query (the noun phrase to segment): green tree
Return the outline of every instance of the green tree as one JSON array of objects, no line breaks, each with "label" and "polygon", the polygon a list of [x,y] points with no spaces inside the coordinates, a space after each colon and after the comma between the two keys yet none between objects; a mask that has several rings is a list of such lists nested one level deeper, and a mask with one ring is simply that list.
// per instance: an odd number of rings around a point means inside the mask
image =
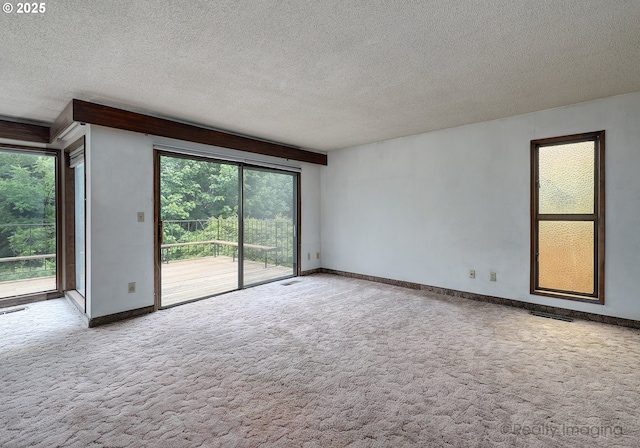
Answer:
[{"label": "green tree", "polygon": [[161,208],[163,220],[206,220],[212,218],[227,218],[237,213],[237,204],[238,190],[237,186],[238,172],[238,166],[172,157],[163,157],[161,164]]},{"label": "green tree", "polygon": [[[213,218],[229,218],[238,214],[238,166],[229,164],[210,162],[165,156],[161,160],[161,207],[163,220],[205,220]],[[293,176],[252,169],[244,169],[244,214],[246,218],[267,219],[274,219],[279,216],[290,219],[293,215]]]},{"label": "green tree", "polygon": [[285,174],[248,169],[244,171],[244,196],[245,200],[244,209],[244,214],[245,218],[265,219],[275,219],[278,217],[292,219],[293,215],[293,198],[292,194],[293,188],[293,177]]},{"label": "green tree", "polygon": [[24,154],[8,152],[0,152],[0,220],[0,257],[27,255],[55,252],[55,158],[50,156]]},{"label": "green tree", "polygon": [[[0,258],[7,258],[30,255],[38,255],[56,253],[56,238],[55,215],[56,211],[55,168],[55,157],[36,153],[30,154],[0,151]],[[52,275],[55,271],[55,262],[46,262],[43,258],[34,260],[0,263],[0,281],[27,278],[44,275]]]}]

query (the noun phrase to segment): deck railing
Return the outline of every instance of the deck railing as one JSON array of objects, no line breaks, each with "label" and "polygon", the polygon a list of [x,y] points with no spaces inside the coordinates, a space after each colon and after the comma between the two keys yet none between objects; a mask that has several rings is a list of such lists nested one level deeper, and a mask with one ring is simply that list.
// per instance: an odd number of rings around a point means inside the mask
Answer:
[{"label": "deck railing", "polygon": [[[38,223],[34,224],[0,224],[0,282],[36,278],[55,275],[56,269],[56,228],[54,223]],[[293,242],[293,224],[291,220],[279,219],[249,219],[244,222],[245,244],[253,247],[245,247],[245,260],[264,261],[266,256],[269,264],[287,266],[293,266],[294,251]],[[215,240],[238,243],[238,220],[234,218],[213,218],[206,220],[164,220],[164,244],[181,243],[190,243]],[[232,245],[196,244],[163,248],[163,259],[178,260],[217,255],[237,257],[237,248]],[[264,250],[259,247],[276,248],[273,250]]]},{"label": "deck railing", "polygon": [[[163,244],[169,246],[162,249],[162,255],[163,261],[187,259],[218,255],[225,255],[233,258],[237,257],[237,247],[231,244],[217,244],[212,241],[238,243],[238,220],[234,218],[214,218],[206,220],[163,220],[164,233]],[[245,219],[244,226],[245,259],[253,261],[264,261],[266,256],[270,264],[276,265],[293,266],[294,249],[293,244],[293,225],[290,220],[268,219],[250,219]],[[276,249],[266,251],[260,247],[271,247]],[[194,244],[192,243],[211,242],[207,244]],[[257,247],[246,247],[249,245]]]},{"label": "deck railing", "polygon": [[0,224],[0,282],[29,279],[55,275],[56,267],[56,231],[54,223],[38,223],[34,224]]}]

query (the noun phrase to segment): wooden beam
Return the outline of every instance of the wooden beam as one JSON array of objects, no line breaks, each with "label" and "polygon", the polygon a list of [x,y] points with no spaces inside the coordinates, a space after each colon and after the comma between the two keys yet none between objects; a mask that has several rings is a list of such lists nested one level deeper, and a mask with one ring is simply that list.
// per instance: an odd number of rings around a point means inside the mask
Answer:
[{"label": "wooden beam", "polygon": [[[147,115],[74,99],[70,104],[72,111],[72,121],[97,125],[198,143],[276,157],[323,165],[327,165],[327,158],[326,154],[317,153],[286,145],[268,142],[193,125]],[[69,115],[66,109],[59,119],[62,126],[69,122]],[[52,128],[58,130],[58,126],[54,124]]]},{"label": "wooden beam", "polygon": [[50,130],[49,143],[53,143],[59,135],[61,135],[68,127],[72,125],[74,121],[73,116],[73,102],[72,100],[59,115],[56,119],[52,125]]},{"label": "wooden beam", "polygon": [[11,149],[21,151],[27,151],[31,153],[36,152],[40,152],[58,155],[58,151],[55,149],[43,147],[35,146],[20,145],[8,144],[0,143],[0,149]]},{"label": "wooden beam", "polygon": [[50,129],[46,126],[22,123],[3,120],[0,120],[0,138],[3,138],[38,143],[49,143],[49,137]]}]

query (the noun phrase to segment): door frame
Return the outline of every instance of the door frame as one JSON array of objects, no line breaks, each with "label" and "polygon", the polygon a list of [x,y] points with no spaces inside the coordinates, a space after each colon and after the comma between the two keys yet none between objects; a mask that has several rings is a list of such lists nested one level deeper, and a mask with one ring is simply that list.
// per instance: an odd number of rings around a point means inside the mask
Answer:
[{"label": "door frame", "polygon": [[44,291],[0,298],[0,306],[5,307],[15,306],[38,301],[62,297],[64,288],[64,280],[63,271],[65,268],[66,260],[63,241],[63,194],[64,190],[63,181],[63,176],[65,165],[65,160],[61,150],[48,148],[8,144],[0,144],[0,151],[12,153],[19,153],[31,155],[39,155],[46,154],[55,158],[54,163],[54,179],[55,205],[56,209],[55,213],[56,235],[56,289],[52,290]]},{"label": "door frame", "polygon": [[[160,215],[161,210],[160,197],[161,180],[160,175],[160,165],[161,157],[165,156],[232,165],[238,165],[238,288],[229,292],[245,289],[243,276],[244,254],[243,246],[244,238],[244,226],[243,207],[244,203],[243,176],[244,168],[255,169],[271,172],[279,172],[293,175],[294,193],[293,205],[294,211],[295,240],[294,244],[295,252],[295,270],[291,269],[293,275],[272,280],[275,281],[301,275],[301,237],[301,173],[298,171],[274,168],[271,164],[266,163],[263,167],[260,162],[250,163],[243,161],[228,160],[224,156],[215,154],[208,155],[204,153],[193,154],[186,148],[183,153],[178,147],[173,151],[164,146],[162,150],[154,145],[153,152],[153,168],[154,172],[153,191],[154,213],[154,230],[153,234],[154,246],[154,311],[204,299],[212,296],[196,298],[166,307],[161,307],[161,237],[162,233]],[[269,282],[254,284],[247,287],[252,287]]]},{"label": "door frame", "polygon": [[[65,282],[64,291],[81,307],[83,312],[86,313],[87,281],[87,235],[88,231],[87,226],[87,166],[85,154],[86,154],[86,137],[82,136],[64,148],[63,153],[64,157],[63,166],[65,185],[64,213],[65,263],[65,270],[64,274]],[[75,197],[76,186],[75,175],[75,165],[71,167],[71,154],[80,149],[84,151],[83,157],[84,169],[83,183],[84,197],[84,256],[84,277],[85,293],[83,296],[76,288],[76,266],[77,262],[75,217],[76,208]]]}]

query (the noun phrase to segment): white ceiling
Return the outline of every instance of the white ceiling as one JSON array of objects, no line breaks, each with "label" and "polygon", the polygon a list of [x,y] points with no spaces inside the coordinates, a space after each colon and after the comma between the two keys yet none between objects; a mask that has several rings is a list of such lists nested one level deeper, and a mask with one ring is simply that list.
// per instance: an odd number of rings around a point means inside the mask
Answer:
[{"label": "white ceiling", "polygon": [[640,90],[640,0],[359,0],[166,1],[136,0],[47,0],[45,14],[0,14],[0,115],[51,123],[72,98],[93,101],[322,151],[550,108]]}]

